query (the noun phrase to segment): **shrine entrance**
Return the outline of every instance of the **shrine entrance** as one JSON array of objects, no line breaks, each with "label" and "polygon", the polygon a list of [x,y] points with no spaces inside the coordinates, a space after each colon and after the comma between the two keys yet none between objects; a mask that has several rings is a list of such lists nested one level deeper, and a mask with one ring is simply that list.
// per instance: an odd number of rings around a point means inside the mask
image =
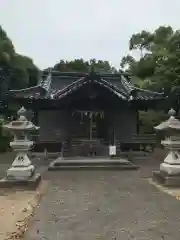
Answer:
[{"label": "shrine entrance", "polygon": [[70,135],[69,136],[70,141],[69,148],[70,148],[69,152],[70,152],[72,156],[82,156],[86,157],[91,156],[106,156],[108,147],[107,149],[106,143],[108,139],[108,129],[109,131],[108,124],[108,116],[107,112],[102,111],[92,110],[87,111],[77,110],[78,111],[73,111],[72,115],[71,124],[69,131]]},{"label": "shrine entrance", "polygon": [[105,139],[107,134],[107,120],[106,122],[104,111],[73,111],[72,116],[72,123],[73,123],[71,127],[72,131],[71,130],[73,138],[83,138],[88,140],[99,139]]}]

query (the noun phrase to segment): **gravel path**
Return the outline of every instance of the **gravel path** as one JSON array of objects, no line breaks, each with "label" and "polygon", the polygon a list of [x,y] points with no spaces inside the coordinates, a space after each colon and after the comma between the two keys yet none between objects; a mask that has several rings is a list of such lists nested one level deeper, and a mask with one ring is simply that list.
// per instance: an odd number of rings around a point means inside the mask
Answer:
[{"label": "gravel path", "polygon": [[180,240],[180,202],[173,197],[161,192],[155,187],[147,182],[147,178],[151,171],[146,165],[138,171],[71,171],[47,172],[44,177],[51,180],[51,184],[46,194],[43,198],[39,207],[31,223],[24,239],[29,240],[90,240],[101,239],[108,240],[113,239],[126,240],[130,239],[145,240],[176,240]]}]

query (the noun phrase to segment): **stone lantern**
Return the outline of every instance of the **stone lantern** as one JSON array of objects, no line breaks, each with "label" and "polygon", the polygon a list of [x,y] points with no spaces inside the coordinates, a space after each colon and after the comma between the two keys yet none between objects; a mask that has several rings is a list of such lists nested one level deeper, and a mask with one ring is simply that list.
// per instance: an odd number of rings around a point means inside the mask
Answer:
[{"label": "stone lantern", "polygon": [[18,117],[18,119],[2,126],[2,127],[12,133],[13,137],[13,139],[10,143],[10,145],[15,152],[16,152],[16,156],[12,165],[7,171],[7,175],[5,179],[2,179],[0,182],[2,186],[3,182],[5,186],[12,186],[14,182],[15,184],[16,185],[24,183],[27,185],[37,186],[37,185],[41,179],[41,178],[40,174],[35,174],[35,168],[30,159],[28,155],[28,151],[32,148],[34,142],[29,139],[29,136],[31,132],[39,129],[39,127],[35,126],[32,122],[28,121],[25,115],[26,115],[26,110],[23,106],[17,113]]},{"label": "stone lantern", "polygon": [[162,140],[161,143],[168,150],[168,154],[164,160],[164,162],[160,164],[160,170],[158,171],[153,172],[153,179],[158,182],[167,186],[180,186],[180,121],[174,117],[176,113],[172,108],[169,112],[169,116],[170,116],[168,120],[155,127],[156,132],[157,131],[163,131],[165,135],[165,140]]}]

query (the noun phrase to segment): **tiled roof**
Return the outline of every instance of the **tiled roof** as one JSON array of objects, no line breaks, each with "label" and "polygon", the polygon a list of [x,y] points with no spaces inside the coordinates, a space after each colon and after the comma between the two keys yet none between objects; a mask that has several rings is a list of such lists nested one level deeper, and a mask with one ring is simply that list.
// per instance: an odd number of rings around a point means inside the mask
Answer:
[{"label": "tiled roof", "polygon": [[137,88],[130,82],[129,77],[122,73],[114,74],[95,73],[85,74],[87,73],[64,72],[53,71],[49,71],[44,73],[44,75],[38,85],[34,87],[18,90],[11,90],[11,92],[15,97],[26,98],[37,98],[56,99],[60,99],[75,91],[83,86],[88,83],[93,82],[105,88],[120,98],[124,100],[132,101],[135,100],[156,100],[165,98],[163,93],[159,93]]},{"label": "tiled roof", "polygon": [[59,90],[53,94],[51,94],[51,98],[54,99],[60,99],[75,91],[80,88],[87,83],[92,81],[97,84],[101,86],[102,86],[107,89],[111,92],[112,92],[116,95],[122,99],[127,99],[127,96],[121,91],[116,87],[103,79],[99,78],[100,79],[96,79],[96,78],[92,80],[89,76],[85,76],[62,89],[60,90]]},{"label": "tiled roof", "polygon": [[46,90],[42,87],[39,85],[32,87],[23,89],[15,90],[10,90],[10,94],[15,97],[20,98],[38,98],[42,96],[45,96],[46,94]]}]

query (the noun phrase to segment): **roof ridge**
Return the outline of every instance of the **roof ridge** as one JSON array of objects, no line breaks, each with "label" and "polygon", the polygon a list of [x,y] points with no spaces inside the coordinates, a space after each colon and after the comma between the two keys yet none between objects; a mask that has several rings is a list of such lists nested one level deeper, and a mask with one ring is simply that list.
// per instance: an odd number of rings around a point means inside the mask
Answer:
[{"label": "roof ridge", "polygon": [[44,79],[42,79],[41,83],[40,81],[40,86],[46,90],[48,92],[50,88],[52,81],[52,71],[53,70],[49,69],[49,72],[46,78]]},{"label": "roof ridge", "polygon": [[[88,72],[83,72],[79,71],[79,72],[74,71],[70,72],[64,71],[52,70],[51,68],[52,77],[54,73],[55,74],[60,74],[56,76],[68,75],[68,76],[70,75],[75,76],[73,75],[78,76],[86,76],[86,75],[90,73]],[[102,77],[115,76],[119,77],[123,75],[124,76],[128,76],[127,73],[123,72],[113,73],[105,72],[107,73],[100,72],[96,71],[98,72],[94,72],[98,75]],[[41,72],[44,74],[49,73],[49,70],[45,70]]]},{"label": "roof ridge", "polygon": [[121,75],[121,82],[126,89],[129,93],[133,90],[134,87],[133,84],[128,81],[123,77]]},{"label": "roof ridge", "polygon": [[160,95],[164,95],[164,92],[151,91],[151,90],[139,88],[138,87],[134,87],[133,91],[134,90],[137,90],[149,93],[154,94]]},{"label": "roof ridge", "polygon": [[[118,92],[122,94],[122,91],[118,90],[120,89],[118,88],[113,84],[109,83],[109,82],[102,78],[100,78],[102,82],[103,81],[107,83],[106,84],[110,86],[112,88]],[[124,91],[123,94],[125,94]]]},{"label": "roof ridge", "polygon": [[99,84],[101,82],[106,84],[107,86],[104,85],[104,87],[108,87],[108,89],[114,91],[112,92],[119,96],[120,93],[120,97],[123,99],[124,99],[128,96],[123,96],[124,93],[123,93],[117,88],[116,87],[105,80],[101,78],[99,80],[101,81],[99,81],[95,79],[94,81]]},{"label": "roof ridge", "polygon": [[[104,87],[108,88],[108,90],[110,90],[123,99],[126,99],[127,98],[127,95],[119,90],[119,89],[112,84],[111,84],[105,80],[101,78],[97,79],[93,79],[92,81],[92,79],[87,77],[84,77],[76,81],[62,89],[58,91],[53,94],[51,94],[51,98],[58,97],[59,97],[65,93],[67,92],[65,91],[72,90],[75,85],[78,89],[78,86],[76,86],[80,84],[80,88],[82,83],[83,85],[83,82],[89,82],[91,81],[99,84],[103,84]],[[125,94],[126,96],[124,96]]]},{"label": "roof ridge", "polygon": [[49,95],[52,97],[50,98],[54,98],[54,96],[60,94],[61,95],[65,90],[70,88],[74,86],[76,84],[86,79],[86,77],[83,77],[79,79],[68,85],[62,89],[59,90],[53,94]]},{"label": "roof ridge", "polygon": [[8,91],[13,92],[20,92],[30,90],[32,90],[40,87],[41,88],[42,88],[39,83],[38,85],[26,88],[20,89],[14,89],[16,90],[11,89]]}]

